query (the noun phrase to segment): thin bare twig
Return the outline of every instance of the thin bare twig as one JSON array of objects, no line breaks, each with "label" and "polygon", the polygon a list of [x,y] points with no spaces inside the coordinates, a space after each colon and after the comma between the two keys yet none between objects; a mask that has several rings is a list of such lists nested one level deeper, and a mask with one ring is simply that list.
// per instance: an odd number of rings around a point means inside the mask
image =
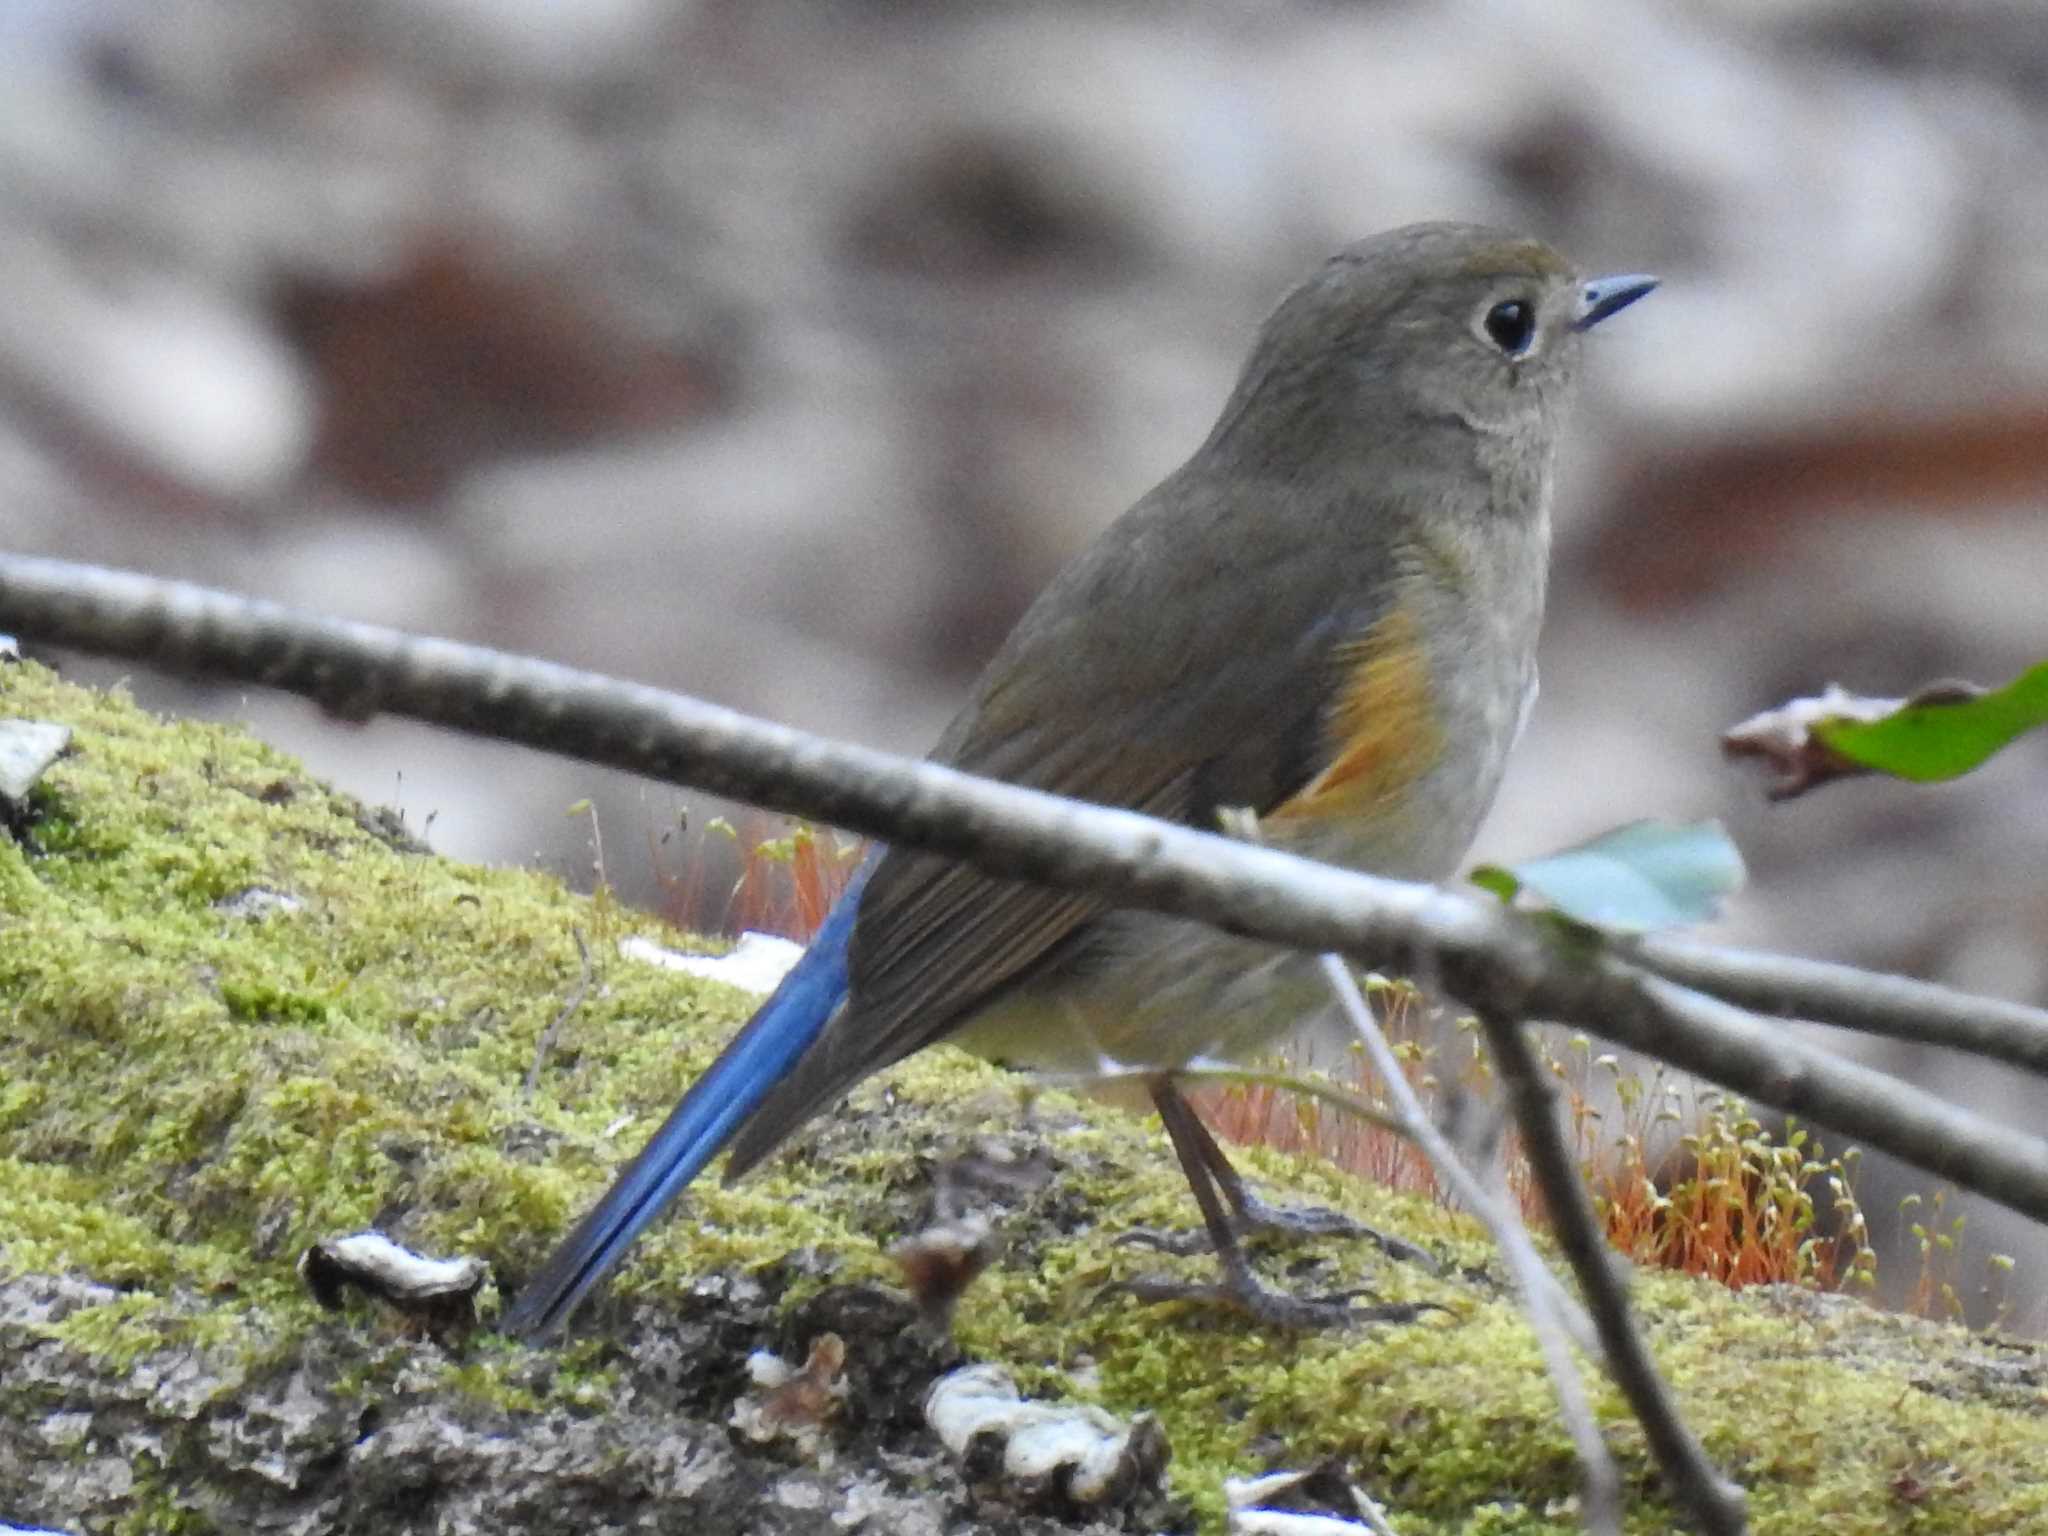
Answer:
[{"label": "thin bare twig", "polygon": [[1525,1296],[1550,1307],[1577,1345],[1598,1358],[1602,1346],[1587,1314],[1541,1262],[1518,1215],[1465,1164],[1418,1097],[1342,957],[1328,953],[1319,959],[1327,982],[1366,1053],[1368,1062],[1384,1083],[1403,1133],[1415,1141],[1449,1188],[1488,1229],[1503,1252]]},{"label": "thin bare twig", "polygon": [[1319,959],[1324,975],[1410,1135],[1421,1146],[1441,1176],[1489,1229],[1514,1275],[1558,1402],[1559,1412],[1575,1444],[1583,1475],[1582,1508],[1586,1529],[1596,1536],[1620,1536],[1622,1511],[1620,1479],[1568,1346],[1572,1335],[1597,1359],[1603,1350],[1591,1321],[1545,1266],[1517,1212],[1467,1168],[1422,1106],[1342,957],[1328,953]]},{"label": "thin bare twig", "polygon": [[1641,966],[1679,984],[1762,1014],[1807,1020],[1892,1039],[1938,1046],[2004,1062],[2048,1077],[2048,1012],[2011,1002],[1967,995],[1933,983],[1826,962],[1713,946],[1667,934],[1637,940],[1630,953]]},{"label": "thin bare twig", "polygon": [[581,969],[579,980],[562,1006],[542,1032],[536,1043],[533,1056],[523,1083],[522,1098],[530,1100],[536,1092],[546,1058],[551,1051],[563,1027],[579,1008],[587,996],[593,977],[593,973],[588,949],[580,930],[572,928],[571,932],[579,957]]},{"label": "thin bare twig", "polygon": [[1743,1490],[1721,1477],[1681,1418],[1633,1321],[1617,1264],[1554,1111],[1553,1091],[1521,1024],[1497,1014],[1481,1014],[1481,1022],[1522,1135],[1523,1150],[1546,1201],[1554,1233],[1574,1269],[1603,1342],[1609,1370],[1630,1403],[1677,1504],[1709,1536],[1738,1536],[1747,1529]]}]

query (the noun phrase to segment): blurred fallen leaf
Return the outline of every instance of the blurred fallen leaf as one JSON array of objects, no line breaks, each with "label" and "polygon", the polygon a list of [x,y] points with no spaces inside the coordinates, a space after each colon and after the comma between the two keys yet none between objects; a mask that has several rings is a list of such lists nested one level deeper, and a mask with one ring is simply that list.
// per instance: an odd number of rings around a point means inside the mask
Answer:
[{"label": "blurred fallen leaf", "polygon": [[1766,790],[1772,799],[1789,799],[1834,779],[1874,772],[1919,783],[1943,782],[1971,771],[2025,732],[2048,724],[2048,663],[2041,663],[1995,691],[1953,680],[1934,683],[1901,700],[1854,695],[1831,683],[1819,697],[1794,700],[1745,720],[1723,734],[1723,750],[1730,758],[1756,757],[1775,769],[1778,777]]},{"label": "blurred fallen leaf", "polygon": [[846,1361],[846,1345],[838,1335],[828,1332],[815,1337],[803,1366],[794,1366],[768,1350],[755,1351],[747,1363],[756,1392],[742,1397],[731,1411],[729,1422],[745,1438],[759,1444],[787,1440],[804,1458],[827,1466],[832,1458],[827,1432],[847,1396],[848,1386],[843,1374]]}]

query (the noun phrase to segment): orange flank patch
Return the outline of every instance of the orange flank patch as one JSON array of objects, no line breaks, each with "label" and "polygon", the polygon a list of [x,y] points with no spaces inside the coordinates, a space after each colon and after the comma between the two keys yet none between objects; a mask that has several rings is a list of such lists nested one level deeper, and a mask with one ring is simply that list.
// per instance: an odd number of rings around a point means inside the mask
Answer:
[{"label": "orange flank patch", "polygon": [[1325,742],[1332,755],[1327,765],[1311,782],[1272,813],[1274,818],[1369,815],[1381,803],[1408,787],[1433,764],[1441,747],[1441,731],[1435,716],[1428,665],[1411,612],[1397,607],[1339,650],[1337,662],[1345,678],[1325,725]]}]

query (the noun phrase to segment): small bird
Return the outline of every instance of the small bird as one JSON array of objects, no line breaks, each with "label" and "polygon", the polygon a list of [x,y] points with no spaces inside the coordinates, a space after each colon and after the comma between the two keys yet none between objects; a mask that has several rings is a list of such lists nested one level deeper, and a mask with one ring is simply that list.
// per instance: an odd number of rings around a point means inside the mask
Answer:
[{"label": "small bird", "polygon": [[[1439,221],[1391,230],[1342,249],[1285,297],[1265,323],[1220,417],[1200,448],[1059,574],[1007,638],[932,753],[933,761],[1022,785],[1214,830],[1222,813],[1250,810],[1268,845],[1389,877],[1431,881],[1453,874],[1489,804],[1536,691],[1535,650],[1546,588],[1553,465],[1585,332],[1656,286],[1641,274],[1584,280],[1546,243],[1495,228]],[[1250,1194],[1171,1077],[1196,1058],[1245,1058],[1311,1016],[1327,998],[1312,958],[1160,915],[1118,911],[1091,896],[994,878],[937,855],[878,848],[869,853],[802,959],[517,1298],[506,1331],[540,1335],[560,1324],[654,1218],[724,1148],[733,1181],[862,1079],[942,1039],[1017,1067],[1140,1070],[1196,1196],[1231,1299],[1261,1323],[1310,1326],[1341,1319],[1342,1303],[1277,1293],[1260,1284],[1237,1242],[1240,1228],[1280,1215]]]}]

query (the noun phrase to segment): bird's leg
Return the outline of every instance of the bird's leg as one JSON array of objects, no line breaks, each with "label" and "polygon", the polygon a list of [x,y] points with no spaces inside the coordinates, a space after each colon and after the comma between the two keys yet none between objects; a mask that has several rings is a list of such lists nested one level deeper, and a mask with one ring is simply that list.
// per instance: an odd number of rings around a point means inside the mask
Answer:
[{"label": "bird's leg", "polygon": [[[1372,1227],[1341,1212],[1323,1207],[1278,1206],[1267,1202],[1252,1191],[1171,1078],[1159,1078],[1152,1087],[1152,1097],[1171,1133],[1175,1118],[1185,1126],[1205,1170],[1231,1208],[1232,1231],[1239,1236],[1259,1235],[1365,1237],[1397,1261],[1417,1263],[1434,1273],[1439,1268],[1434,1258],[1418,1245]],[[1177,1254],[1194,1253],[1209,1240],[1199,1234],[1171,1237],[1146,1231],[1134,1231],[1125,1240]],[[1169,1096],[1176,1106],[1175,1117],[1169,1119],[1164,1100]]]},{"label": "bird's leg", "polygon": [[1145,1301],[1203,1300],[1228,1302],[1268,1325],[1297,1328],[1342,1327],[1363,1321],[1412,1319],[1417,1309],[1411,1306],[1355,1308],[1350,1303],[1361,1291],[1322,1297],[1298,1297],[1267,1289],[1255,1276],[1238,1238],[1232,1215],[1220,1193],[1215,1163],[1222,1155],[1182,1095],[1166,1077],[1151,1085],[1152,1096],[1202,1214],[1208,1235],[1223,1271],[1222,1284],[1193,1284],[1146,1277],[1129,1283],[1127,1289]]}]

